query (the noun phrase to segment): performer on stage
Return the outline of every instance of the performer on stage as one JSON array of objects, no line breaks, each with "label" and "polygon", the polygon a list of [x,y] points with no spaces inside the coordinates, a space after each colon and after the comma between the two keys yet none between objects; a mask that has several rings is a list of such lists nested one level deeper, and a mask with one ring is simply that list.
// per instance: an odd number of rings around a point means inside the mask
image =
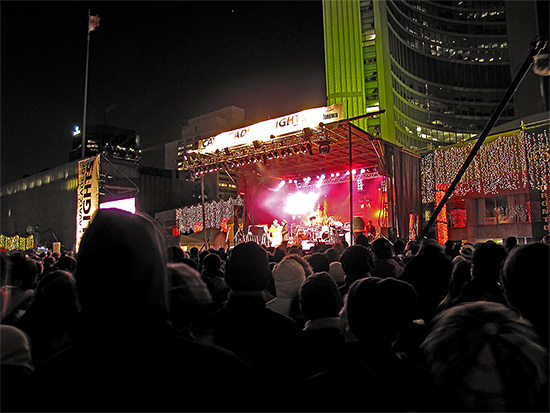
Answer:
[{"label": "performer on stage", "polygon": [[281,231],[282,241],[281,245],[283,245],[286,249],[288,244],[289,238],[289,230],[287,221],[284,218],[282,221],[282,226]]},{"label": "performer on stage", "polygon": [[369,240],[373,240],[376,236],[376,229],[372,223],[372,222],[373,221],[369,220],[365,228],[365,232]]},{"label": "performer on stage", "polygon": [[282,244],[282,232],[281,230],[282,228],[277,219],[274,219],[268,231],[268,238],[270,242],[270,246],[277,247]]}]

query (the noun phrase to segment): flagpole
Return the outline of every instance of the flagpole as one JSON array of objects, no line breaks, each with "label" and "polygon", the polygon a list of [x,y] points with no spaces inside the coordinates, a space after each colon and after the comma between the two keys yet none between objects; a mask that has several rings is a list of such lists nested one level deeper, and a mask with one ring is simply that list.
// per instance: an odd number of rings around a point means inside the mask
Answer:
[{"label": "flagpole", "polygon": [[85,84],[84,99],[83,124],[82,138],[81,149],[81,156],[83,160],[85,158],[86,150],[86,133],[87,111],[87,104],[88,82],[88,78],[89,56],[90,32],[90,18],[91,10],[89,10],[88,17],[87,45],[86,60]]}]

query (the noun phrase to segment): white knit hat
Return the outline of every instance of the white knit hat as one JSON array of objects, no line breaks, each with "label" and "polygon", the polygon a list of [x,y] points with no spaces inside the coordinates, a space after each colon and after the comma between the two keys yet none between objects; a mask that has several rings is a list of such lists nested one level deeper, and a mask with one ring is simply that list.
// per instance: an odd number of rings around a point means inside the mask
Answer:
[{"label": "white knit hat", "polygon": [[273,276],[277,297],[294,297],[298,295],[299,288],[305,280],[305,270],[299,262],[293,259],[285,259],[276,265],[273,271]]}]

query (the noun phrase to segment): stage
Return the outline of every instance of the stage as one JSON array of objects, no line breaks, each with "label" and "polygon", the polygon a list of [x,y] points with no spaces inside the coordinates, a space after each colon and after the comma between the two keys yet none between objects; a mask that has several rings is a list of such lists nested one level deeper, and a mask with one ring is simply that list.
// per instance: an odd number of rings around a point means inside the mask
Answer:
[{"label": "stage", "polygon": [[[354,125],[354,119],[344,119],[343,106],[339,104],[323,108],[315,108],[217,135],[199,142],[199,149],[191,151],[184,166],[196,180],[211,172],[222,174],[230,171],[238,174],[238,193],[244,200],[244,215],[236,218],[232,234],[237,242],[255,237],[262,243],[262,233],[268,233],[273,220],[288,221],[289,244],[313,245],[320,242],[333,244],[343,239],[352,244],[355,236],[362,232],[370,220],[375,229],[375,236],[383,235],[393,241],[397,237],[409,240],[411,233],[409,226],[412,216],[417,218],[421,210],[420,195],[420,157],[401,147],[369,133]],[[383,115],[382,111],[364,117]]]},{"label": "stage", "polygon": [[[248,184],[246,188],[248,219],[247,234],[259,236],[260,241],[267,242],[269,237],[262,239],[261,235],[271,227],[273,220],[286,220],[288,224],[289,240],[288,244],[308,245],[322,242],[333,244],[339,241],[347,241],[350,245],[350,201],[353,202],[353,232],[355,236],[363,232],[369,220],[375,228],[376,235],[383,233],[387,236],[388,219],[387,178],[378,174],[376,168],[358,170],[334,172],[311,177],[307,176],[299,180],[285,177],[264,177],[251,185],[250,177],[247,178]],[[350,177],[352,192],[350,197]]]}]

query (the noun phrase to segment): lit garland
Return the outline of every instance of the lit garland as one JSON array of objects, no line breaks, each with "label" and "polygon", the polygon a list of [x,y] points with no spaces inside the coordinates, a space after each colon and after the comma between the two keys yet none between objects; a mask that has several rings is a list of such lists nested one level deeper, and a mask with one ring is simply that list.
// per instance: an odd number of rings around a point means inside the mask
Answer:
[{"label": "lit garland", "polygon": [[[445,203],[436,219],[436,235],[439,243],[444,244],[448,241],[448,236],[447,207]],[[440,184],[435,187],[436,201],[437,205],[443,198],[445,193],[449,186],[445,184]]]},{"label": "lit garland", "polygon": [[5,236],[0,234],[0,248],[8,251],[19,250],[23,251],[30,250],[34,248],[34,236],[32,235],[25,237],[21,237],[17,235],[10,237]]},{"label": "lit garland", "polygon": [[[222,200],[205,203],[205,208],[206,228],[216,228],[220,229],[227,228],[227,221],[235,214],[235,206],[244,206],[244,200],[238,194],[237,198],[231,198],[226,201]],[[188,232],[192,230],[194,232],[199,232],[203,229],[202,204],[176,209],[176,218],[179,222],[179,227],[181,232]]]},{"label": "lit garland", "polygon": [[452,209],[450,212],[452,223],[452,227],[455,228],[462,228],[466,227],[466,209],[462,208],[458,208],[460,209]]},{"label": "lit garland", "polygon": [[[471,192],[482,194],[496,194],[501,190],[527,189],[529,183],[532,188],[540,189],[542,185],[549,176],[549,141],[546,129],[542,133],[534,134],[527,134],[525,130],[507,137],[499,137],[492,142],[484,144],[478,152],[455,189],[452,195],[463,196]],[[422,203],[435,203],[435,186],[451,183],[455,177],[473,147],[474,142],[469,142],[463,146],[436,150],[422,159],[421,173],[422,189]]]},{"label": "lit garland", "polygon": [[526,140],[526,147],[528,156],[529,168],[529,180],[530,184],[533,189],[541,190],[548,181],[550,174],[550,144],[546,129],[535,137],[530,135]]}]

